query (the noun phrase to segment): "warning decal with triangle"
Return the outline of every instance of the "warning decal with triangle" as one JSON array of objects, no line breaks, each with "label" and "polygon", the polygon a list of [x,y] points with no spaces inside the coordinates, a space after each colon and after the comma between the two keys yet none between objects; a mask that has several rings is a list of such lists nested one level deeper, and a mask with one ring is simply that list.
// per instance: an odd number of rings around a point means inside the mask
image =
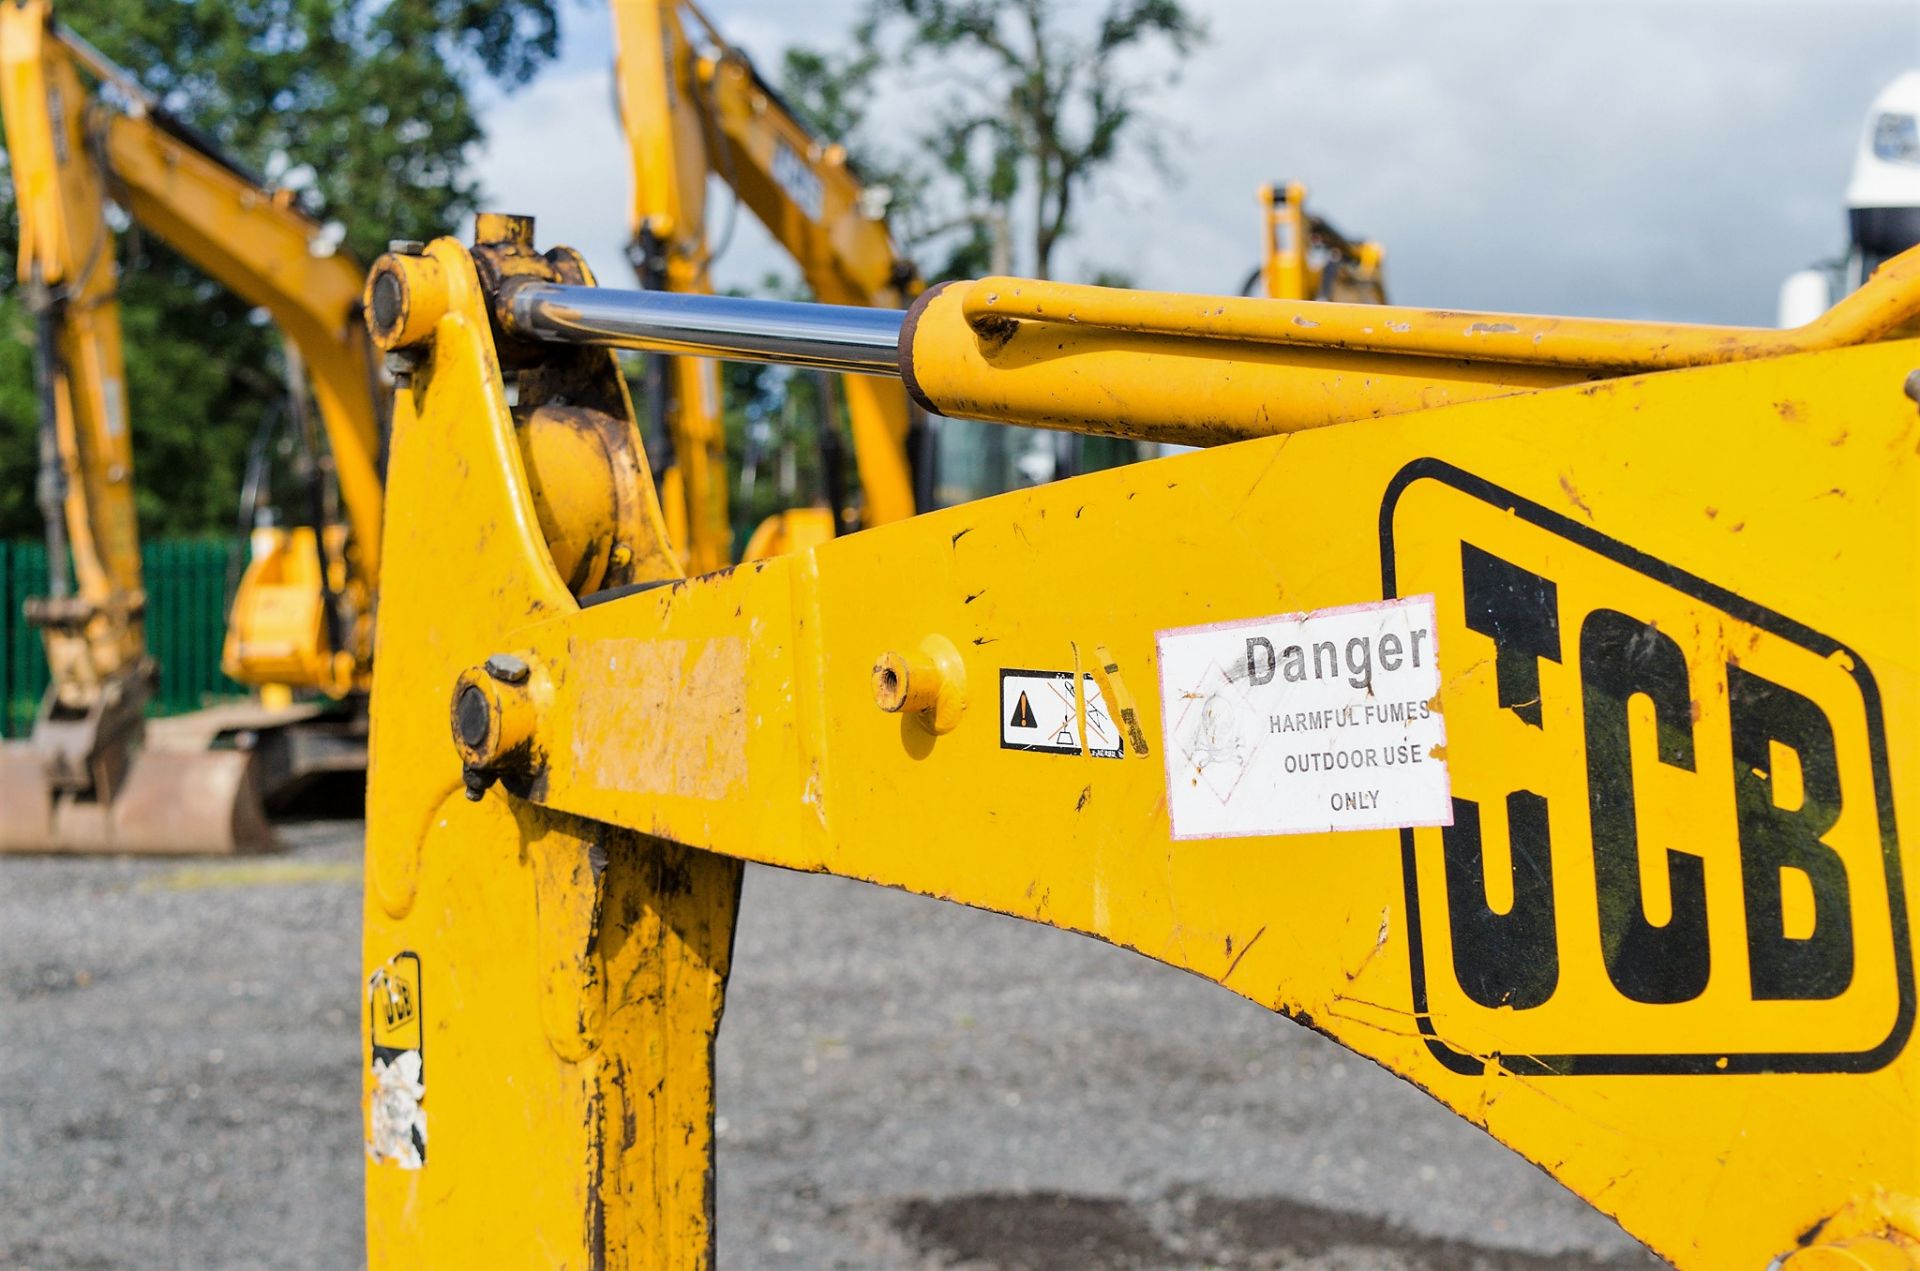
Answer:
[{"label": "warning decal with triangle", "polygon": [[1025,691],[1021,691],[1008,725],[1013,728],[1030,729],[1039,727]]},{"label": "warning decal with triangle", "polygon": [[1082,672],[1082,693],[1076,697],[1073,671],[1000,669],[1001,745],[1005,749],[1078,756],[1082,753],[1080,719],[1083,698],[1086,738],[1085,754],[1100,758],[1121,758],[1123,754],[1119,732],[1095,677]]}]

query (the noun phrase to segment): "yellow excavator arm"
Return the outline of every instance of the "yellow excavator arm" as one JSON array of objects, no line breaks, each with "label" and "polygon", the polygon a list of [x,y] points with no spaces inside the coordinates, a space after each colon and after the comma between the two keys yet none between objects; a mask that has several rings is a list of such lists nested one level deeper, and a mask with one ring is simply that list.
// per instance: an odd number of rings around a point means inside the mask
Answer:
[{"label": "yellow excavator arm", "polygon": [[[226,669],[238,680],[341,693],[366,687],[371,661],[371,596],[377,584],[381,517],[379,402],[383,393],[358,311],[365,268],[294,204],[292,192],[270,188],[159,110],[133,79],[70,33],[58,30],[54,38],[99,81],[115,85],[118,108],[99,101],[91,111],[98,155],[113,197],[130,216],[244,301],[267,310],[305,370],[328,444],[346,520],[343,568],[346,616],[340,627],[341,649],[313,643],[311,617],[290,631],[273,620],[290,608],[265,589],[243,583],[230,626]],[[322,589],[300,586],[300,601]],[[307,604],[295,603],[293,613],[311,613]]]},{"label": "yellow excavator arm", "polygon": [[[374,265],[375,337],[428,367],[397,397],[368,830],[363,1025],[371,1265],[709,1266],[713,1256],[713,1067],[743,861],[839,874],[1082,932],[1212,980],[1383,1065],[1522,1154],[1682,1269],[1920,1267],[1920,1085],[1911,925],[1920,874],[1896,827],[1915,823],[1916,681],[1920,251],[1907,255],[1814,324],[1790,332],[1121,291],[994,277],[929,292],[910,314],[586,288],[572,252],[535,253],[530,223],[482,216],[472,251],[450,238]],[[700,578],[682,577],[627,415],[613,347],[775,360],[904,378],[925,407],[956,415],[1208,448],[947,509]],[[562,440],[584,426],[629,448],[528,462],[535,425]],[[622,547],[622,575],[578,582],[581,552],[607,540]]]},{"label": "yellow excavator arm", "polygon": [[[821,302],[901,309],[921,292],[918,275],[894,245],[874,196],[849,168],[844,149],[815,138],[739,50],[728,44],[705,14],[687,0],[614,0],[613,9],[622,118],[634,171],[631,255],[645,287],[697,293],[710,292],[706,199],[708,175],[718,175],[799,266],[804,281]],[[650,409],[663,410],[673,422],[676,462],[665,483],[670,522],[684,499],[687,546],[696,572],[725,564],[727,535],[724,441],[716,370],[711,363],[680,358],[650,372]],[[867,526],[902,519],[916,510],[907,448],[912,408],[898,385],[850,376],[843,381]],[[762,528],[758,541],[786,546],[811,539],[796,526]]]},{"label": "yellow excavator arm", "polygon": [[[47,521],[50,549],[48,594],[35,607],[34,617],[45,632],[56,701],[65,713],[89,711],[111,696],[129,703],[136,716],[151,689],[141,621],[144,608],[117,296],[117,269],[102,174],[91,156],[90,97],[41,5],[0,7],[0,97],[20,224],[18,277],[38,325],[37,365],[41,400],[41,506]],[[76,590],[66,593],[69,555]]]},{"label": "yellow excavator arm", "polygon": [[[270,189],[158,106],[133,78],[54,20],[49,0],[0,5],[0,99],[20,221],[22,283],[42,319],[43,489],[52,559],[49,595],[29,608],[45,632],[53,683],[28,747],[9,747],[0,783],[9,814],[0,827],[0,848],[111,846],[203,850],[261,838],[257,812],[232,810],[250,799],[241,756],[143,757],[153,798],[120,798],[134,772],[153,673],[141,626],[143,603],[112,233],[105,214],[109,199],[236,295],[270,312],[311,384],[345,508],[345,526],[279,532],[243,578],[230,619],[224,669],[239,680],[344,695],[367,687],[372,655],[372,604],[381,548],[380,409],[384,394],[358,309],[363,269],[283,192]],[[219,770],[200,794],[182,794],[179,766],[194,757]],[[169,809],[190,797],[212,829]],[[63,594],[69,553],[77,591]]]},{"label": "yellow excavator arm", "polygon": [[1259,281],[1267,298],[1386,304],[1383,270],[1385,250],[1378,241],[1350,239],[1325,220],[1306,209],[1307,188],[1297,181],[1262,186],[1258,195],[1263,217],[1263,262],[1245,290]]},{"label": "yellow excavator arm", "polygon": [[[346,573],[359,593],[370,593],[377,580],[381,512],[378,404],[383,394],[357,309],[365,269],[295,205],[290,192],[270,188],[163,111],[133,78],[69,31],[54,25],[48,0],[29,0],[7,14],[7,56],[20,61],[35,50],[41,84],[66,83],[73,98],[63,105],[79,148],[36,147],[8,114],[9,147],[16,181],[71,189],[67,217],[98,227],[110,291],[113,249],[103,212],[105,196],[244,301],[267,310],[306,370],[329,446],[347,520]],[[48,209],[21,202],[22,241],[41,243]],[[347,679],[364,687],[369,650],[364,622]],[[34,83],[15,80],[23,127],[39,94]],[[251,682],[287,677],[255,673],[243,655],[231,669]],[[296,686],[338,688],[330,667]],[[81,71],[112,94],[86,92]],[[105,383],[119,394],[117,375]]]}]

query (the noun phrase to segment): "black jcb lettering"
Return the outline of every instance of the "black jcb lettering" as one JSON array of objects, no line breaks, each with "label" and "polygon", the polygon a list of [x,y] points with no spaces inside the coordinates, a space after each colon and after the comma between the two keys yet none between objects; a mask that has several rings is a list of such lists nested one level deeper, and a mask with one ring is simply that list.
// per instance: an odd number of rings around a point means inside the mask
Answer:
[{"label": "black jcb lettering", "polygon": [[[1848,876],[1843,860],[1821,840],[1840,818],[1842,803],[1832,723],[1810,699],[1739,667],[1729,667],[1729,694],[1733,736],[1734,782],[1752,993],[1755,1000],[1825,1000],[1843,994],[1853,979],[1854,946]],[[1783,901],[1783,872],[1790,869],[1802,873],[1811,885],[1814,921],[1810,934],[1796,937],[1787,933]],[[1776,744],[1793,752],[1799,763],[1802,791],[1796,806],[1784,807],[1771,751]]]},{"label": "black jcb lettering", "polygon": [[[1506,914],[1493,912],[1487,900],[1479,804],[1455,798],[1455,825],[1442,832],[1456,976],[1467,995],[1483,1006],[1525,1009],[1545,1003],[1557,987],[1559,972],[1547,799],[1537,793],[1520,789],[1506,796],[1513,902]],[[1561,660],[1556,584],[1462,542],[1463,585],[1468,628],[1494,640],[1497,701],[1537,728],[1542,724],[1538,659]],[[1417,667],[1423,630],[1411,632],[1411,655]]]},{"label": "black jcb lettering", "polygon": [[1506,796],[1513,899],[1507,913],[1492,910],[1485,885],[1485,859],[1479,803],[1454,798],[1454,823],[1441,832],[1455,976],[1467,996],[1484,1007],[1526,1009],[1545,1004],[1557,987],[1559,972],[1547,803],[1542,796],[1522,789]]},{"label": "black jcb lettering", "polygon": [[[1398,713],[1428,706],[1446,725],[1448,747],[1431,747],[1428,760],[1450,768],[1452,824],[1402,829],[1400,844],[1408,923],[1412,1021],[1429,1051],[1448,1071],[1481,1080],[1508,1072],[1611,1081],[1644,1075],[1740,1080],[1751,1074],[1886,1074],[1912,1056],[1920,1002],[1909,911],[1911,848],[1900,841],[1887,721],[1912,697],[1907,675],[1888,687],[1854,647],[1805,624],[1820,608],[1791,617],[1686,568],[1713,553],[1671,561],[1602,533],[1595,516],[1567,516],[1435,459],[1414,459],[1395,478],[1380,508],[1383,596],[1432,596],[1444,631],[1396,626],[1398,650],[1375,635],[1376,682],[1399,656],[1447,656],[1441,692],[1423,704],[1412,692],[1367,699],[1360,713],[1393,773],[1401,761]],[[1657,542],[1661,527],[1627,519],[1619,527]],[[1325,789],[1392,773],[1340,773]]]},{"label": "black jcb lettering", "polygon": [[1510,708],[1525,722],[1537,728],[1542,726],[1541,694],[1538,660],[1561,661],[1557,584],[1462,541],[1461,550],[1467,628],[1490,638],[1496,646],[1495,671],[1499,705]]},{"label": "black jcb lettering", "polygon": [[1695,767],[1689,680],[1685,656],[1677,642],[1651,625],[1614,610],[1600,609],[1587,615],[1580,636],[1590,811],[1603,959],[1613,984],[1628,998],[1649,1004],[1691,1001],[1705,989],[1711,972],[1703,858],[1668,846],[1666,855],[1671,914],[1664,926],[1649,922],[1641,869],[1628,707],[1630,697],[1645,695],[1655,711],[1658,762],[1691,772]]}]

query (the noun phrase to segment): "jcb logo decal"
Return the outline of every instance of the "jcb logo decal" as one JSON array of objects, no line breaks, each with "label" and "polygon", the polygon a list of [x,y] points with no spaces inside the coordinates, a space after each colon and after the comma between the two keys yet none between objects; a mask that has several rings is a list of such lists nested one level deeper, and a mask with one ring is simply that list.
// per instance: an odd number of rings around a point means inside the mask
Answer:
[{"label": "jcb logo decal", "polygon": [[1864,663],[1836,641],[1435,460],[1405,468],[1387,492],[1381,519],[1385,593],[1436,596],[1455,817],[1451,828],[1402,832],[1416,1012],[1431,1050],[1454,1070],[1477,1074],[1493,1058],[1509,1070],[1542,1074],[1870,1070],[1889,1062],[1905,1043],[1915,1011],[1912,967],[1878,688]]},{"label": "jcb logo decal", "polygon": [[422,1048],[423,1029],[420,1013],[420,964],[418,956],[411,952],[403,952],[385,962],[370,975],[367,984],[367,997],[370,1014],[370,1036],[376,1052]]}]

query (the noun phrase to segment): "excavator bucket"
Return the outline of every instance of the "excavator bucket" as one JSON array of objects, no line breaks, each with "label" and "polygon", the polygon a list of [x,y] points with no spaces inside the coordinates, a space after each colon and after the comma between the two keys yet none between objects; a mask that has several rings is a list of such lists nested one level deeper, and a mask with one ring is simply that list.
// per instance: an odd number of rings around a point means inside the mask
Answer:
[{"label": "excavator bucket", "polygon": [[269,850],[274,842],[255,780],[253,754],[242,750],[175,751],[148,747],[135,757],[113,798],[105,803],[54,792],[42,757],[30,745],[0,746],[0,853],[116,853],[170,855],[220,855]]},{"label": "excavator bucket", "polygon": [[52,842],[53,798],[44,763],[37,754],[24,745],[0,745],[0,852],[46,851]]}]

